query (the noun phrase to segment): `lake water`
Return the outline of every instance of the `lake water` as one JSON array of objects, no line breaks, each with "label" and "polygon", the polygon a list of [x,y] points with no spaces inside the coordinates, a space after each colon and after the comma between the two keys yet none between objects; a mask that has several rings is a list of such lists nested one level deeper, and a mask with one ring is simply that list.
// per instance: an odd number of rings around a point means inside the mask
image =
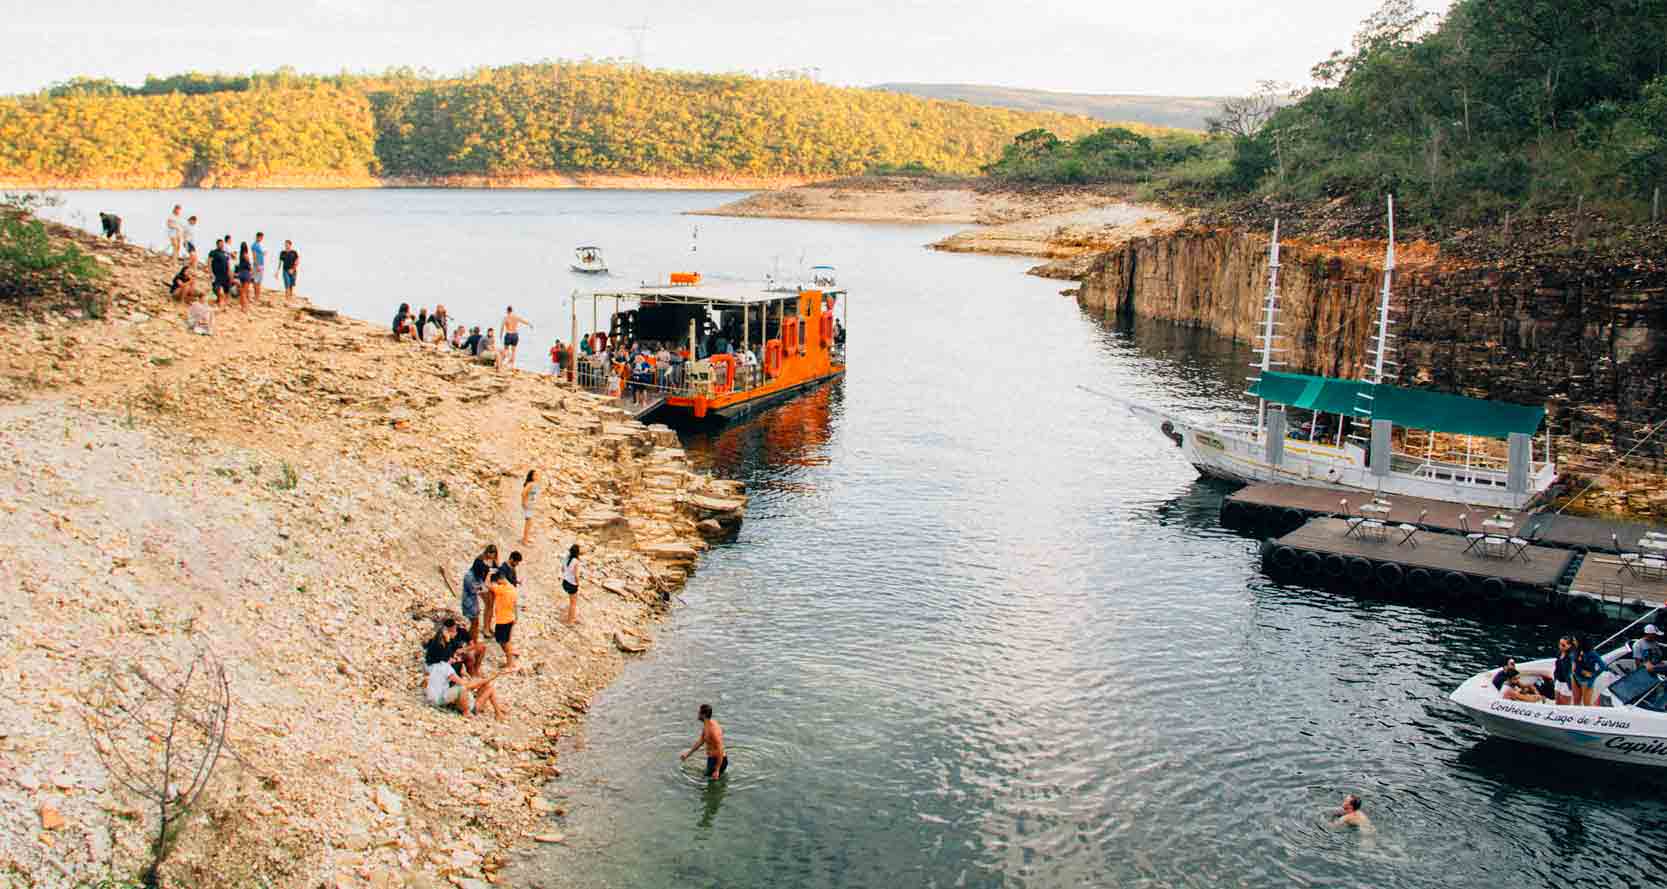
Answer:
[{"label": "lake water", "polygon": [[[1545,652],[1559,627],[1504,625],[1274,583],[1260,575],[1250,540],[1216,527],[1223,489],[1199,480],[1157,433],[1133,428],[1081,385],[1211,410],[1241,410],[1247,353],[1208,336],[1152,324],[1118,330],[1085,317],[1055,283],[1023,276],[1026,262],[924,251],[946,228],[685,217],[727,196],[691,193],[368,191],[358,192],[71,193],[65,214],[115,209],[138,240],[161,241],[161,219],[176,198],[206,218],[203,229],[296,238],[304,257],[302,290],[321,303],[380,320],[400,301],[448,304],[455,318],[490,325],[509,301],[536,323],[521,366],[542,367],[549,336],[567,334],[570,247],[598,242],[625,283],[681,269],[756,277],[774,264],[835,263],[850,291],[849,377],[745,424],[687,442],[713,471],[745,480],[753,497],[742,534],[706,555],[652,649],[596,700],[549,793],[564,801],[566,845],[539,849],[510,873],[516,886],[609,887],[1520,886],[1641,884],[1667,867],[1667,789],[1611,767],[1484,739],[1444,697],[1460,680],[1507,655]],[[712,703],[726,728],[733,767],[727,780],[707,787],[676,760],[696,736],[698,704]],[[1362,793],[1376,833],[1331,831],[1326,814],[1347,792]]]}]

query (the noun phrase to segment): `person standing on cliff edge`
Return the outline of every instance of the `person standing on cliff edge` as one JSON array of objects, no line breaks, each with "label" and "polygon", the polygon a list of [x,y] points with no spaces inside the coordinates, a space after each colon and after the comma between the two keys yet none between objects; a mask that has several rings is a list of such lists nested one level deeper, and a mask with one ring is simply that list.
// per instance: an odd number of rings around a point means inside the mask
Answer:
[{"label": "person standing on cliff edge", "polygon": [[284,247],[279,256],[280,271],[285,291],[285,297],[291,299],[294,295],[294,290],[298,273],[299,253],[294,249],[292,241],[285,239]]},{"label": "person standing on cliff edge", "polygon": [[172,258],[176,260],[180,258],[184,243],[184,221],[182,217],[182,206],[177,204],[173,206],[171,215],[166,219],[166,234],[170,246]]},{"label": "person standing on cliff edge", "polygon": [[524,324],[531,328],[533,325],[524,318],[514,313],[513,306],[506,306],[506,314],[502,322],[503,340],[503,348],[499,353],[497,367],[502,368],[506,363],[512,370],[515,365],[516,351],[519,340],[518,325]]}]

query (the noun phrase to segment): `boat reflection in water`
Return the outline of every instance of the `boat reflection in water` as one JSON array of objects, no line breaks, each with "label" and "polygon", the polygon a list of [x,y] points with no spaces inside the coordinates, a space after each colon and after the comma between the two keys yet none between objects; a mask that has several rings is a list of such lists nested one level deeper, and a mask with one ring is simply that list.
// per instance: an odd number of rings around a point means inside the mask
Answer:
[{"label": "boat reflection in water", "polygon": [[684,445],[693,464],[722,475],[750,478],[754,496],[763,491],[809,493],[812,489],[800,479],[808,469],[829,464],[829,445],[833,437],[833,427],[843,409],[843,380],[836,380],[754,415],[752,419],[715,429],[694,430],[684,434]]}]

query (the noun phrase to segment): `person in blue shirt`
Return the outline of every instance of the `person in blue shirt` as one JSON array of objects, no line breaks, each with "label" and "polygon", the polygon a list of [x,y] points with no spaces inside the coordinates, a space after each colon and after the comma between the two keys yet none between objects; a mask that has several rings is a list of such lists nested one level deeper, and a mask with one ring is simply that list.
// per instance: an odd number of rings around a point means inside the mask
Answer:
[{"label": "person in blue shirt", "polygon": [[1667,673],[1667,645],[1663,645],[1663,636],[1656,624],[1650,624],[1645,627],[1643,637],[1632,644],[1631,653],[1636,664],[1636,669],[1642,669],[1659,676]]},{"label": "person in blue shirt", "polygon": [[256,302],[260,302],[262,295],[262,285],[264,278],[265,249],[263,240],[264,232],[257,232],[251,248],[253,259],[253,289]]},{"label": "person in blue shirt", "polygon": [[1579,706],[1596,706],[1597,702],[1595,684],[1599,675],[1607,668],[1602,657],[1591,649],[1591,643],[1585,636],[1576,638],[1576,650],[1572,678],[1573,704]]}]

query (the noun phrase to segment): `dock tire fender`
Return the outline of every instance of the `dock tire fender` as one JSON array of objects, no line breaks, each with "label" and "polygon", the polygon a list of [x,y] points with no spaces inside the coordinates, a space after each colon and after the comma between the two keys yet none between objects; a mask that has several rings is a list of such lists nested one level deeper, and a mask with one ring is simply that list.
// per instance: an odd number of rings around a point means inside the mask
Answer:
[{"label": "dock tire fender", "polygon": [[1508,591],[1503,579],[1496,577],[1488,577],[1481,580],[1480,589],[1482,597],[1488,603],[1496,604],[1504,600]]},{"label": "dock tire fender", "polygon": [[1324,560],[1324,570],[1327,575],[1333,578],[1342,578],[1347,572],[1347,560],[1341,555],[1333,553],[1326,556]]},{"label": "dock tire fender", "polygon": [[1305,574],[1312,575],[1316,575],[1320,573],[1322,566],[1322,559],[1319,553],[1309,551],[1304,551],[1300,556],[1300,569]]},{"label": "dock tire fender", "polygon": [[1422,568],[1412,568],[1406,572],[1405,586],[1409,593],[1417,595],[1427,594],[1433,586],[1434,578],[1429,570]]},{"label": "dock tire fender", "polygon": [[1375,573],[1379,586],[1387,590],[1397,590],[1404,584],[1405,571],[1399,564],[1392,562],[1382,562],[1376,568]]},{"label": "dock tire fender", "polygon": [[1236,501],[1228,499],[1223,501],[1220,513],[1220,522],[1223,527],[1233,528],[1246,524],[1244,519],[1245,511]]},{"label": "dock tire fender", "polygon": [[1305,524],[1307,518],[1304,513],[1299,510],[1292,508],[1288,508],[1283,511],[1283,518],[1286,524],[1287,530],[1293,531]]},{"label": "dock tire fender", "polygon": [[1601,610],[1599,602],[1590,596],[1570,596],[1570,611],[1578,616],[1589,619],[1597,617]]},{"label": "dock tire fender", "polygon": [[1373,563],[1365,558],[1356,556],[1349,559],[1348,566],[1348,574],[1351,579],[1358,582],[1365,582],[1370,579],[1373,573]]},{"label": "dock tire fender", "polygon": [[1291,569],[1296,564],[1298,557],[1296,551],[1289,546],[1279,545],[1273,550],[1271,558],[1274,566],[1283,569]]},{"label": "dock tire fender", "polygon": [[1455,571],[1449,571],[1444,574],[1442,582],[1443,590],[1449,598],[1456,599],[1468,591],[1470,587],[1470,580],[1465,574]]}]

